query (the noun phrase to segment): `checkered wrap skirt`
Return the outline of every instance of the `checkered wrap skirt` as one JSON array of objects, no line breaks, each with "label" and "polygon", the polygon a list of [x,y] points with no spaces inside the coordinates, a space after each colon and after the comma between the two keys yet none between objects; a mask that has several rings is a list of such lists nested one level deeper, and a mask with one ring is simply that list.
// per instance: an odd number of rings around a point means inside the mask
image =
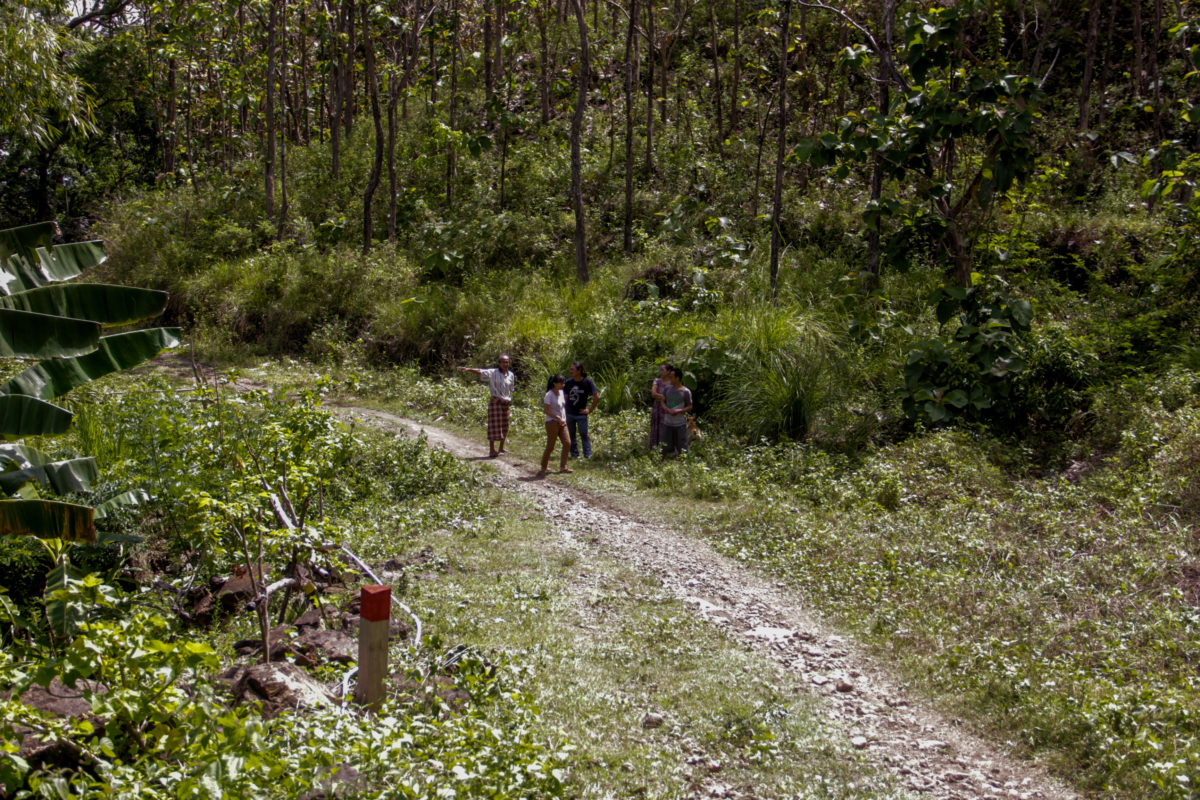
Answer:
[{"label": "checkered wrap skirt", "polygon": [[509,429],[510,411],[510,403],[491,395],[489,402],[487,418],[487,437],[489,441],[499,441],[507,438]]}]

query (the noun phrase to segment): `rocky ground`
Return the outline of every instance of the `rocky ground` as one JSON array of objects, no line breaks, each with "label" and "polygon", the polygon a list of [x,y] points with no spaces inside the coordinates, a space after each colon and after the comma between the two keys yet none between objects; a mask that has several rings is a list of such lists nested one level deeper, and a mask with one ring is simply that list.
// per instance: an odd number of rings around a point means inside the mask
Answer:
[{"label": "rocky ground", "polygon": [[[880,769],[896,777],[900,785],[922,796],[947,800],[974,798],[1067,799],[1079,796],[1034,765],[1007,754],[1002,747],[973,734],[959,721],[940,715],[905,693],[893,677],[864,653],[851,638],[833,632],[805,611],[794,592],[713,551],[705,542],[625,514],[599,498],[550,478],[535,479],[536,467],[506,456],[487,462],[495,467],[493,481],[499,488],[527,496],[561,534],[561,547],[577,552],[581,564],[587,564],[589,553],[614,557],[653,576],[698,615],[723,629],[730,637],[797,674],[822,701],[837,730]],[[411,435],[425,434],[429,442],[463,458],[478,458],[486,446],[481,442],[386,413],[356,408],[343,411],[375,425]],[[577,590],[584,604],[592,577],[582,572]]]}]

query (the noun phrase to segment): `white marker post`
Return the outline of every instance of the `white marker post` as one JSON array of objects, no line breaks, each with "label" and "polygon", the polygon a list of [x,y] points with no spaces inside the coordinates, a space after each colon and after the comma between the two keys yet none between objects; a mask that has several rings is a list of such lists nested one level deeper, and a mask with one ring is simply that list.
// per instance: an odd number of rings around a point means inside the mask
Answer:
[{"label": "white marker post", "polygon": [[372,711],[377,710],[382,703],[384,678],[387,672],[391,597],[391,587],[382,585],[362,586],[360,597],[361,611],[361,621],[359,629],[359,665],[355,701],[365,706]]}]

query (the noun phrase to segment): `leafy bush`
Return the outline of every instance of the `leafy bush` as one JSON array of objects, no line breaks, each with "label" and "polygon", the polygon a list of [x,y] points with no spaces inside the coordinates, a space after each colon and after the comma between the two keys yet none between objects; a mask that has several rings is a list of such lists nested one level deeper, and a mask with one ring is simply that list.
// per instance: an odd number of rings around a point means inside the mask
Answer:
[{"label": "leafy bush", "polygon": [[957,326],[950,339],[929,339],[916,342],[905,359],[903,397],[905,412],[912,418],[935,424],[943,423],[961,416],[985,418],[994,404],[1008,398],[1012,378],[1026,370],[1026,360],[1021,350],[1020,337],[1031,328],[1032,306],[1027,300],[1009,298],[1000,279],[998,286],[988,287],[977,274],[972,286],[943,286],[930,295],[927,304],[935,309],[939,326],[956,319]]},{"label": "leafy bush", "polygon": [[1094,355],[1084,352],[1061,326],[1048,326],[1032,329],[1023,348],[1027,368],[1014,377],[1008,397],[993,409],[995,417],[1003,422],[1005,429],[1014,433],[1050,437],[1043,444],[1049,445],[1052,440],[1072,432],[1079,433],[1077,424],[1089,411],[1088,391],[1100,365]]},{"label": "leafy bush", "polygon": [[188,566],[207,578],[242,560],[237,525],[230,524],[231,513],[247,525],[262,526],[268,548],[291,546],[270,532],[276,525],[264,484],[274,493],[286,492],[301,518],[317,526],[316,534],[336,541],[340,522],[358,518],[364,507],[384,506],[373,519],[394,533],[454,515],[451,502],[440,507],[439,500],[473,490],[466,469],[447,454],[428,448],[422,441],[381,443],[364,430],[352,431],[321,408],[316,394],[310,391],[291,399],[256,393],[230,396],[213,387],[182,394],[159,380],[130,385],[120,396],[96,393],[80,400],[86,416],[107,419],[107,429],[126,443],[120,461],[109,464],[109,471],[126,485],[143,489],[154,499],[143,511],[143,531],[162,554],[187,555]]},{"label": "leafy bush", "polygon": [[[228,706],[213,674],[219,664],[218,653],[209,644],[180,635],[155,608],[150,595],[122,595],[92,577],[62,589],[65,601],[89,610],[76,635],[60,655],[26,645],[0,653],[0,686],[17,688],[0,703],[0,730],[6,742],[20,741],[16,728],[32,729],[51,741],[63,741],[86,769],[65,773],[48,764],[33,768],[6,748],[0,751],[0,789],[15,795],[23,785],[35,796],[158,798],[162,796],[299,796],[343,784],[339,774],[352,764],[354,796],[368,798],[469,798],[489,795],[520,798],[562,797],[566,749],[553,750],[533,735],[534,707],[520,690],[527,677],[511,665],[490,663],[473,654],[458,655],[453,672],[443,671],[444,653],[405,656],[414,683],[439,670],[446,687],[471,699],[455,711],[433,694],[433,702],[389,699],[378,716],[347,713],[339,708],[261,718],[252,705]],[[92,714],[67,720],[44,716],[19,702],[20,694],[32,684],[46,685],[55,676],[80,691]]]}]

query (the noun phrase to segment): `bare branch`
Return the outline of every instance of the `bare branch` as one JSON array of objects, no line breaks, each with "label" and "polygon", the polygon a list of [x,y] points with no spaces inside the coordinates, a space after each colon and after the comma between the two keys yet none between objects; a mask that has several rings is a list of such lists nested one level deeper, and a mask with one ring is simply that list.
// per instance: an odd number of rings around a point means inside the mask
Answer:
[{"label": "bare branch", "polygon": [[66,23],[66,27],[72,30],[97,20],[104,19],[110,20],[121,13],[131,4],[133,0],[108,0],[104,3],[99,3],[90,11],[74,18]]}]

